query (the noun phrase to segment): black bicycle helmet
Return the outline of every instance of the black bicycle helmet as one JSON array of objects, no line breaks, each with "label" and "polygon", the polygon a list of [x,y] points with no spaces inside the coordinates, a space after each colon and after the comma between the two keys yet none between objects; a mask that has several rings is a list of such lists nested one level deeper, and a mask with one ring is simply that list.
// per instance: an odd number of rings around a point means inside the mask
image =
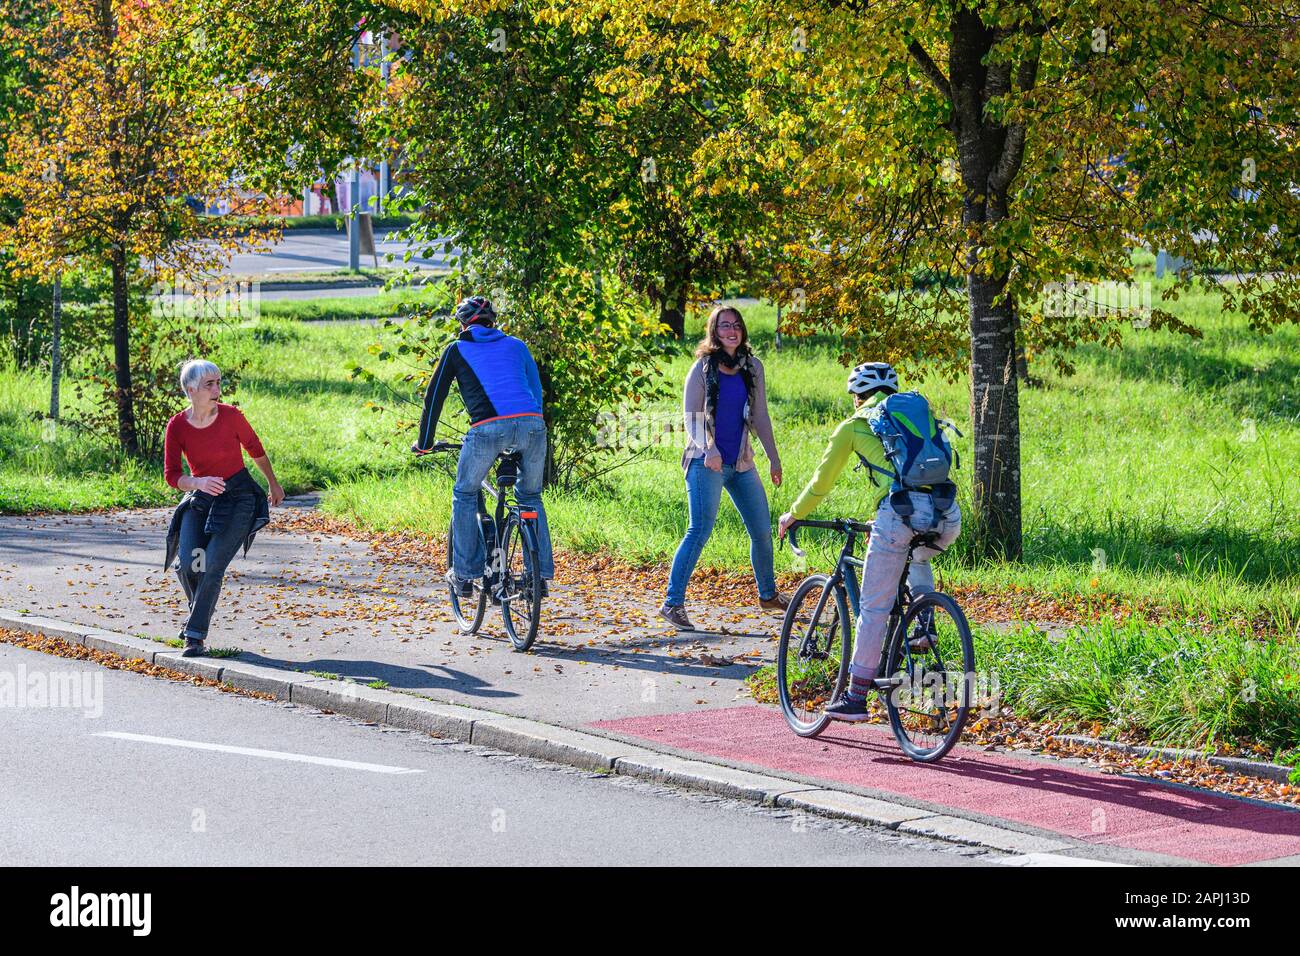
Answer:
[{"label": "black bicycle helmet", "polygon": [[475,295],[461,301],[455,311],[455,317],[462,326],[466,326],[477,323],[495,323],[497,317],[491,302],[486,297]]}]

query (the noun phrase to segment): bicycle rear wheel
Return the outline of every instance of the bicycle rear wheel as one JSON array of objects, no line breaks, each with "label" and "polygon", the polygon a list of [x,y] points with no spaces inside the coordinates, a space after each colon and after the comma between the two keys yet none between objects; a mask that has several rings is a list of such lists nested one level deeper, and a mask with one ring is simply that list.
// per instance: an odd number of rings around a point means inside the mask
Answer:
[{"label": "bicycle rear wheel", "polygon": [[935,762],[947,754],[958,740],[970,709],[975,670],[975,659],[969,625],[958,603],[945,593],[933,592],[920,595],[909,607],[900,625],[890,631],[885,673],[893,683],[884,697],[893,731],[903,751],[919,762]]},{"label": "bicycle rear wheel", "polygon": [[839,587],[826,591],[829,579],[826,575],[812,575],[804,580],[795,591],[786,610],[778,646],[776,664],[778,691],[783,712],[788,725],[798,736],[815,737],[831,722],[824,709],[843,692],[850,660],[849,618],[844,591]]},{"label": "bicycle rear wheel", "polygon": [[501,553],[500,594],[503,623],[516,651],[528,651],[537,635],[540,618],[542,580],[540,572],[536,534],[530,521],[513,514],[507,519]]},{"label": "bicycle rear wheel", "polygon": [[[462,633],[472,634],[477,632],[483,621],[488,599],[487,593],[482,587],[480,582],[476,580],[473,597],[463,597],[457,594],[454,588],[448,585],[452,609]],[[449,571],[453,566],[453,529],[449,526],[447,537],[446,560],[446,567]]]}]

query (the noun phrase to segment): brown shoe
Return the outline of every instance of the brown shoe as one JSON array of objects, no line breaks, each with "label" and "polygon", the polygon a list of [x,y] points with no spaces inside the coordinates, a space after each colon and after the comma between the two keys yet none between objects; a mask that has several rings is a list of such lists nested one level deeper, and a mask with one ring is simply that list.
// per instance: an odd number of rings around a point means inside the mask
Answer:
[{"label": "brown shoe", "polygon": [[666,603],[658,611],[659,616],[670,622],[680,630],[694,630],[693,626],[687,616],[683,605],[670,605]]},{"label": "brown shoe", "polygon": [[790,601],[789,597],[782,592],[778,591],[771,599],[760,599],[760,607],[764,610],[778,610],[783,611],[788,608]]}]

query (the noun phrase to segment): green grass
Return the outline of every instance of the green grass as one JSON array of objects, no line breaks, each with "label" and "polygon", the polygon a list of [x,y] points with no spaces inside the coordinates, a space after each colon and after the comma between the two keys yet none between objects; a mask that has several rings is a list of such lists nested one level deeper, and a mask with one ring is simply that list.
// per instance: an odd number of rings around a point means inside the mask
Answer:
[{"label": "green grass", "polygon": [[240,648],[226,647],[220,648],[212,648],[207,651],[208,657],[223,658],[230,658],[239,656],[242,652]]},{"label": "green grass", "polygon": [[[1039,628],[1027,625],[1006,629],[972,627],[978,671],[990,675],[989,692],[1023,719],[1054,722],[1062,732],[1080,731],[1107,739],[1122,739],[1206,750],[1248,748],[1254,753],[1289,765],[1300,766],[1300,642],[1293,640],[1253,640],[1239,631],[1206,632],[1180,625],[1156,625],[1135,616],[1121,625],[1108,621],[1073,628],[1055,639]],[[767,664],[746,679],[754,699],[771,703],[778,699],[775,664]]]},{"label": "green grass", "polygon": [[[1300,622],[1300,489],[1293,464],[1300,455],[1300,330],[1289,326],[1266,338],[1250,332],[1239,317],[1221,315],[1216,297],[1183,297],[1178,313],[1206,333],[1201,341],[1147,329],[1128,332],[1123,350],[1081,347],[1073,377],[1038,368],[1045,387],[1022,392],[1025,559],[1022,564],[969,567],[963,560],[964,540],[942,564],[945,580],[959,584],[1026,587],[1058,595],[1112,595],[1129,602],[1150,601],[1180,615],[1218,621],[1261,615],[1276,629],[1293,633]],[[687,526],[678,447],[673,445],[611,475],[602,487],[547,499],[557,544],[584,552],[608,550],[636,563],[667,563]],[[774,515],[786,509],[814,468],[833,425],[850,411],[834,344],[793,344],[774,350],[772,310],[754,306],[745,313],[768,371],[771,407],[787,483],[770,493]],[[449,480],[428,467],[361,479],[335,489],[325,507],[381,529],[441,529],[449,519]],[[749,543],[735,510],[725,504],[701,563],[720,567],[746,567]],[[968,384],[913,380],[968,436],[959,446],[965,463],[971,462]],[[819,515],[861,515],[866,488],[865,476],[847,471]],[[689,363],[684,347],[668,373],[680,382]],[[679,414],[676,396],[652,410],[670,419]],[[789,551],[779,550],[778,570],[792,569]],[[957,472],[967,501],[970,470]]]},{"label": "green grass", "polygon": [[976,656],[981,669],[997,674],[1002,696],[1022,716],[1100,726],[1102,737],[1134,736],[1160,744],[1212,748],[1217,745],[1259,744],[1287,760],[1300,752],[1300,644],[1294,641],[1256,641],[1229,634],[1211,634],[1175,626],[1152,626],[1133,619],[1121,627],[1109,622],[1072,631],[1056,641],[1032,626],[1003,631],[976,629]]},{"label": "green grass", "polygon": [[[1292,634],[1300,621],[1300,493],[1294,465],[1300,452],[1300,328],[1288,326],[1267,337],[1251,332],[1241,317],[1222,314],[1217,296],[1185,296],[1174,308],[1205,333],[1201,341],[1149,329],[1129,331],[1122,350],[1080,347],[1071,378],[1037,367],[1045,386],[1022,393],[1025,559],[1022,564],[969,566],[963,559],[964,540],[940,563],[944,582],[1003,588],[1019,586],[1063,596],[1099,594],[1166,607],[1176,616],[1222,622],[1258,617],[1272,629]],[[260,433],[289,492],[328,487],[326,509],[380,529],[440,531],[449,521],[450,479],[426,461],[417,465],[406,452],[410,434],[395,432],[399,417],[409,422],[419,411],[411,405],[377,414],[363,407],[368,400],[394,405],[383,387],[349,379],[346,362],[363,361],[379,330],[368,325],[298,325],[298,317],[356,318],[391,315],[411,296],[434,295],[434,290],[406,290],[370,297],[264,303],[260,322],[219,332],[219,362],[242,356],[248,366],[235,397]],[[0,370],[0,512],[76,511],[103,507],[161,505],[176,500],[155,467],[125,462],[110,447],[63,429],[49,436],[32,417],[45,405],[48,385],[40,374]],[[607,550],[636,563],[667,563],[687,525],[678,446],[661,447],[580,493],[548,498],[556,545],[585,552]],[[774,516],[787,507],[811,472],[833,425],[850,411],[835,341],[789,342],[775,350],[771,307],[746,308],[755,345],[766,365],[786,484],[770,491]],[[702,564],[743,569],[748,563],[748,541],[735,510],[725,503]],[[968,434],[960,449],[970,464],[968,384],[910,379]],[[867,486],[862,473],[846,473],[820,513],[861,515]],[[667,372],[679,383],[690,361],[685,344]],[[676,395],[650,411],[671,420],[679,415]],[[789,550],[779,550],[778,569],[791,570]],[[969,466],[957,474],[968,490]],[[699,335],[698,315],[687,332]]]},{"label": "green grass", "polygon": [[325,283],[336,283],[342,280],[354,285],[362,285],[377,282],[385,282],[391,279],[415,273],[425,279],[442,274],[442,270],[435,270],[427,268],[409,269],[402,266],[400,258],[391,263],[379,267],[363,266],[356,271],[345,268],[291,272],[243,274],[229,276],[231,281],[256,282],[264,287],[271,284],[290,283],[297,285],[313,285]]},{"label": "green grass", "polygon": [[[297,216],[235,217],[250,228],[263,228],[273,225],[288,231],[304,229],[324,229],[333,228],[343,232],[346,228],[346,216],[335,214],[319,214],[307,216]],[[414,218],[411,214],[376,216],[371,212],[373,229],[389,229],[402,228],[411,224]]]},{"label": "green grass", "polygon": [[435,283],[426,287],[396,289],[377,292],[373,295],[318,297],[307,299],[271,299],[262,301],[260,305],[262,320],[270,322],[285,321],[350,321],[396,317],[412,306],[420,304],[442,304],[445,296]]}]

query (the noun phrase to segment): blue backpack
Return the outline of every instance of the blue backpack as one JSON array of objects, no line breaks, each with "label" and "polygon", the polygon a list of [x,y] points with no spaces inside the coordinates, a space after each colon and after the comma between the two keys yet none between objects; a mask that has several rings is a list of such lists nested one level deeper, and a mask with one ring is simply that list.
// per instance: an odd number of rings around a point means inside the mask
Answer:
[{"label": "blue backpack", "polygon": [[865,417],[874,434],[880,439],[891,470],[882,469],[861,458],[873,482],[879,484],[873,472],[879,472],[891,480],[891,505],[910,527],[912,507],[908,492],[918,492],[932,495],[935,521],[950,509],[956,497],[956,485],[948,479],[951,469],[959,465],[959,459],[944,430],[949,428],[961,435],[950,422],[936,420],[927,400],[916,391],[890,394]]}]

